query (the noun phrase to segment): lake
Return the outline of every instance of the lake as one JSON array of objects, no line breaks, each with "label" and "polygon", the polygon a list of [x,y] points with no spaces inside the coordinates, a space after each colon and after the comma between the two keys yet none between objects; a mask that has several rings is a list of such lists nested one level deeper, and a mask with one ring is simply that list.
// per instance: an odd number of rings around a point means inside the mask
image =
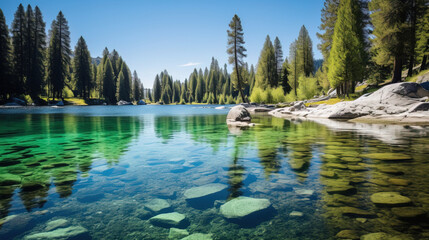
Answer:
[{"label": "lake", "polygon": [[[429,139],[428,128],[404,126],[355,124],[325,120],[312,121],[279,119],[264,115],[255,116],[253,120],[257,125],[246,129],[228,128],[225,122],[228,109],[215,110],[214,105],[160,106],[73,106],[61,108],[39,107],[0,110],[0,239],[46,239],[55,236],[83,239],[167,239],[170,234],[180,238],[190,234],[201,233],[199,239],[312,239],[337,239],[336,235],[353,238],[370,233],[383,232],[399,239],[429,239]],[[249,213],[245,208],[255,207],[261,202],[234,206],[229,214],[245,214],[231,217],[226,212],[232,200],[247,200],[242,196],[254,199],[267,199],[271,204]],[[161,214],[169,219],[152,218]]]}]

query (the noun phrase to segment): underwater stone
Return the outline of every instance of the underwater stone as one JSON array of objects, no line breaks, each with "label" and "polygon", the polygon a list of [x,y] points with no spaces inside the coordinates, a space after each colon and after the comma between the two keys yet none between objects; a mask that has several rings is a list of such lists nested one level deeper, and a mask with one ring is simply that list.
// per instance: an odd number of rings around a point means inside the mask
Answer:
[{"label": "underwater stone", "polygon": [[390,167],[380,167],[378,168],[380,172],[385,173],[391,174],[394,175],[403,175],[404,173],[404,172],[398,169]]},{"label": "underwater stone", "polygon": [[168,238],[171,239],[181,239],[188,236],[189,234],[189,232],[185,229],[174,228],[170,228],[169,233],[169,234]]},{"label": "underwater stone", "polygon": [[212,234],[205,234],[199,233],[195,233],[193,234],[188,236],[184,238],[181,239],[183,240],[212,240]]},{"label": "underwater stone", "polygon": [[338,186],[334,187],[328,187],[327,192],[330,194],[340,194],[350,196],[348,195],[353,195],[357,193],[357,189],[355,187],[351,186]]},{"label": "underwater stone", "polygon": [[144,220],[148,219],[154,215],[149,211],[143,208],[142,208],[135,210],[135,216],[139,218]]},{"label": "underwater stone", "polygon": [[227,190],[228,186],[224,184],[215,183],[211,184],[207,184],[199,187],[196,187],[186,190],[184,194],[185,198],[190,205],[195,208],[199,209],[203,209],[208,208],[213,206],[214,201],[219,199],[223,199],[227,197]]},{"label": "underwater stone", "polygon": [[151,211],[155,213],[161,212],[166,210],[170,208],[171,206],[166,200],[157,198],[158,199],[153,199],[149,201],[144,204],[145,208],[146,208]]},{"label": "underwater stone", "polygon": [[320,170],[320,175],[327,178],[337,178],[337,174],[333,171],[328,171],[322,170],[321,172]]},{"label": "underwater stone", "polygon": [[289,215],[289,216],[294,217],[302,217],[303,215],[303,213],[298,211],[292,211]]},{"label": "underwater stone", "polygon": [[69,225],[69,221],[65,219],[56,219],[58,220],[53,220],[48,222],[46,227],[45,230],[47,231],[51,231],[61,227],[65,227]]},{"label": "underwater stone", "polygon": [[411,199],[407,197],[400,195],[400,193],[396,192],[378,192],[380,193],[376,193],[372,194],[370,198],[372,202],[378,205],[391,206],[395,206],[406,205],[411,203]]},{"label": "underwater stone", "polygon": [[184,227],[186,224],[186,215],[175,212],[171,212],[173,213],[166,213],[157,215],[149,219],[150,222],[154,225],[162,227]]},{"label": "underwater stone", "polygon": [[357,231],[351,230],[343,230],[339,232],[336,235],[337,238],[344,239],[359,239],[359,235],[355,232]]},{"label": "underwater stone", "polygon": [[314,194],[314,190],[308,189],[298,189],[294,188],[295,193],[299,195],[309,197],[313,195]]},{"label": "underwater stone", "polygon": [[60,228],[52,231],[39,233],[34,234],[26,236],[25,239],[29,240],[52,239],[90,239],[89,237],[88,230],[80,226],[70,226],[72,227],[64,228]]},{"label": "underwater stone", "polygon": [[414,207],[396,207],[391,209],[392,211],[392,213],[401,218],[415,218],[420,217],[425,215],[426,213],[422,208]]},{"label": "underwater stone", "polygon": [[304,169],[308,166],[308,163],[305,161],[301,159],[297,159],[298,158],[294,159],[291,159],[289,162],[289,164],[291,168],[292,169],[296,171],[300,171]]},{"label": "underwater stone", "polygon": [[407,186],[411,184],[411,181],[404,179],[395,178],[392,178],[388,179],[388,182],[394,185],[403,186]]},{"label": "underwater stone", "polygon": [[395,236],[382,232],[379,232],[375,233],[371,233],[363,235],[360,239],[363,240],[405,240],[412,239],[414,238],[409,238],[405,236],[401,235],[402,236]]},{"label": "underwater stone", "polygon": [[337,163],[328,163],[323,166],[329,168],[338,169],[345,170],[349,168],[346,165]]},{"label": "underwater stone", "polygon": [[251,225],[267,218],[272,214],[274,209],[271,203],[268,199],[262,199],[246,197],[238,197],[227,202],[220,207],[220,213],[226,218],[234,222],[243,224],[247,224]]},{"label": "underwater stone", "polygon": [[412,159],[411,156],[399,153],[371,153],[367,154],[364,154],[360,156],[366,158],[381,160],[386,161],[401,161],[410,160]]},{"label": "underwater stone", "polygon": [[78,196],[77,199],[80,202],[84,203],[88,203],[95,202],[105,197],[103,193],[96,193],[94,194],[86,194],[82,196]]},{"label": "underwater stone", "polygon": [[5,186],[17,184],[21,183],[21,177],[17,175],[6,173],[4,174],[0,174],[0,186]]},{"label": "underwater stone", "polygon": [[368,211],[353,207],[340,207],[340,210],[342,214],[343,215],[351,217],[373,217],[376,215]]}]

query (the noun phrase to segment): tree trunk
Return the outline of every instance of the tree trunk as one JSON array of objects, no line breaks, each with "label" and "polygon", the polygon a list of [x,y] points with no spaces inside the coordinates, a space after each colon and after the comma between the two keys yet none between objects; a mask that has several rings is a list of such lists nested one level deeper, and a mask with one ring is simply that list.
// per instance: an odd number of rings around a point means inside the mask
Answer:
[{"label": "tree trunk", "polygon": [[427,55],[424,55],[422,59],[420,70],[421,71],[426,69],[427,65],[426,61],[427,63]]},{"label": "tree trunk", "polygon": [[393,70],[392,83],[397,83],[402,81],[402,58],[399,56],[395,56]]}]

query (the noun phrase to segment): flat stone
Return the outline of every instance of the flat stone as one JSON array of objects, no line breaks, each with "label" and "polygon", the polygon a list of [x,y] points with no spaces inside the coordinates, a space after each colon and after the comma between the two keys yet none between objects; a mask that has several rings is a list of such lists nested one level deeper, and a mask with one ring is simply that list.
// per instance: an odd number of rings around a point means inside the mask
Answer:
[{"label": "flat stone", "polygon": [[370,198],[373,203],[380,205],[391,206],[395,206],[406,205],[411,203],[411,199],[407,197],[400,195],[400,193],[396,192],[378,192],[380,193],[376,193],[372,194]]},{"label": "flat stone", "polygon": [[349,165],[348,168],[349,169],[353,171],[367,171],[368,169],[366,167],[358,165]]},{"label": "flat stone", "polygon": [[296,211],[292,211],[289,215],[289,216],[294,217],[302,217],[304,214],[302,212]]},{"label": "flat stone", "polygon": [[337,163],[328,163],[323,166],[327,168],[339,169],[344,170],[348,169],[348,167],[346,165]]},{"label": "flat stone", "polygon": [[352,230],[343,230],[339,232],[336,235],[337,238],[344,239],[358,239],[360,238],[356,231]]},{"label": "flat stone", "polygon": [[378,168],[380,172],[385,173],[391,174],[394,175],[403,175],[404,173],[404,172],[396,168],[388,167],[380,167]]},{"label": "flat stone", "polygon": [[238,197],[227,202],[220,207],[220,213],[226,218],[230,220],[237,221],[245,221],[260,217],[260,216],[269,215],[272,209],[272,203],[267,199],[262,199],[246,197]]},{"label": "flat stone", "polygon": [[308,189],[298,189],[294,188],[295,193],[299,195],[309,197],[313,195],[314,194],[314,190]]},{"label": "flat stone", "polygon": [[395,178],[392,178],[388,179],[388,182],[394,185],[403,186],[407,186],[411,184],[411,181],[404,179]]},{"label": "flat stone", "polygon": [[204,209],[210,207],[212,207],[215,200],[226,199],[227,195],[227,191],[228,186],[224,184],[213,183],[211,184],[207,184],[202,186],[196,187],[186,190],[184,194],[185,198],[190,205],[195,208],[200,209]]},{"label": "flat stone", "polygon": [[392,235],[382,232],[378,232],[376,233],[371,233],[361,236],[360,240],[409,240],[414,239],[407,236],[402,235],[396,236]]},{"label": "flat stone", "polygon": [[328,178],[337,178],[337,174],[333,171],[329,171],[321,170],[320,173],[321,176]]},{"label": "flat stone", "polygon": [[174,228],[170,228],[169,233],[169,234],[168,238],[171,239],[181,239],[185,237],[189,236],[189,232],[185,229]]},{"label": "flat stone", "polygon": [[361,162],[362,160],[361,158],[357,157],[342,157],[341,160],[347,162]]},{"label": "flat stone", "polygon": [[212,240],[213,238],[212,239],[212,234],[205,234],[199,233],[195,233],[193,234],[192,234],[184,238],[181,239],[184,240]]},{"label": "flat stone", "polygon": [[342,214],[343,215],[351,217],[365,217],[365,218],[369,217],[373,217],[376,215],[368,211],[353,207],[341,207],[340,210]]},{"label": "flat stone", "polygon": [[367,218],[356,218],[355,220],[361,223],[363,223],[367,222]]},{"label": "flat stone", "polygon": [[380,160],[387,161],[401,161],[410,160],[413,158],[410,156],[405,154],[399,153],[392,153],[386,152],[388,153],[370,153],[361,155],[362,157],[367,158]]},{"label": "flat stone", "polygon": [[184,227],[184,226],[186,222],[186,215],[175,212],[171,212],[173,213],[166,213],[157,215],[149,219],[150,223],[157,226],[166,227],[170,228],[171,227]]},{"label": "flat stone", "polygon": [[65,228],[61,228],[51,231],[39,233],[34,234],[26,236],[25,239],[29,240],[36,239],[34,240],[47,239],[85,239],[89,237],[88,230],[80,226],[70,226],[72,227]]},{"label": "flat stone", "polygon": [[420,217],[425,215],[426,213],[422,208],[414,207],[396,207],[391,209],[392,211],[392,213],[401,218],[415,218]]},{"label": "flat stone", "polygon": [[381,186],[387,186],[391,185],[386,181],[381,179],[368,179],[368,182],[374,184]]},{"label": "flat stone", "polygon": [[65,227],[69,225],[69,221],[65,219],[56,219],[58,220],[53,220],[48,222],[46,227],[45,230],[48,231],[54,230],[61,227]]},{"label": "flat stone", "polygon": [[289,160],[289,164],[291,168],[292,169],[296,171],[300,171],[304,169],[305,169],[308,164],[307,162],[301,159],[296,158]]},{"label": "flat stone", "polygon": [[158,213],[164,211],[165,211],[171,207],[171,206],[166,200],[157,198],[158,199],[153,199],[149,201],[144,204],[145,208],[151,211],[151,212]]}]

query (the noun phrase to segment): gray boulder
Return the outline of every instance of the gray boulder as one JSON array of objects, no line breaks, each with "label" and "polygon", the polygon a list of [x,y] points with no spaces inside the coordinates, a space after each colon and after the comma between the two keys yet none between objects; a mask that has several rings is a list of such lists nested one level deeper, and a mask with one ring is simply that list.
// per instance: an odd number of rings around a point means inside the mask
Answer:
[{"label": "gray boulder", "polygon": [[246,197],[239,197],[229,201],[221,206],[220,209],[221,214],[229,221],[237,223],[241,225],[248,225],[252,226],[257,224],[272,217],[274,210],[271,203],[268,199],[262,199]]},{"label": "gray boulder", "polygon": [[245,107],[241,105],[239,105],[232,107],[227,116],[227,122],[249,122],[251,121],[251,117],[250,114]]},{"label": "gray boulder", "polygon": [[144,204],[145,208],[154,213],[158,213],[167,211],[171,206],[166,200],[157,198],[155,199],[150,200]]},{"label": "gray boulder", "polygon": [[119,100],[121,101],[117,102],[117,105],[134,105],[130,102],[128,102],[124,100]]},{"label": "gray boulder", "polygon": [[146,105],[146,102],[142,100],[139,100],[137,104],[138,105]]},{"label": "gray boulder", "polygon": [[212,239],[212,234],[205,234],[199,233],[195,233],[193,234],[188,236],[184,238],[181,239],[184,240],[212,240],[213,238]]}]

